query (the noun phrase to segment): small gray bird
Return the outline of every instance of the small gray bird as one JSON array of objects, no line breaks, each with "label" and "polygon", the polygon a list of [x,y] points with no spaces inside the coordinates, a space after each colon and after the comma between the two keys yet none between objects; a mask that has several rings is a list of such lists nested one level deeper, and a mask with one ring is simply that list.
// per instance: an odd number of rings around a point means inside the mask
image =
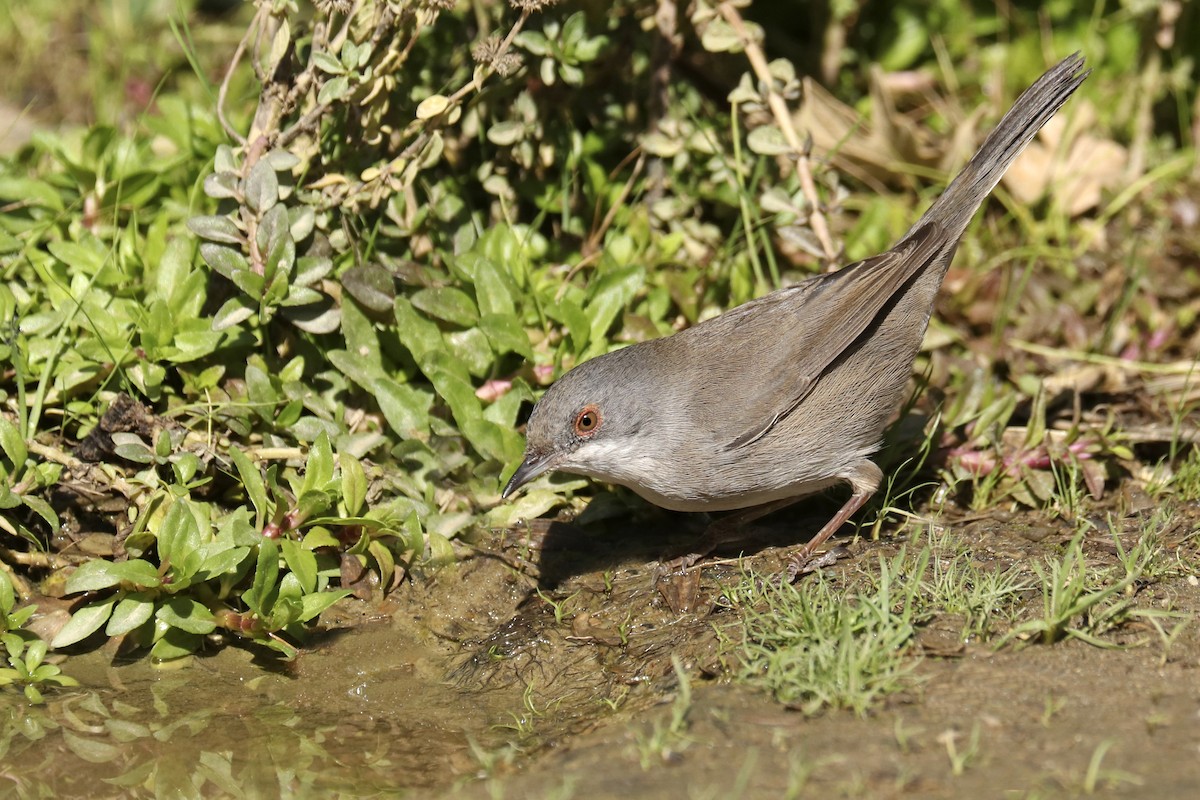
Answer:
[{"label": "small gray bird", "polygon": [[789,559],[788,578],[793,579],[814,551],[878,490],[883,473],[870,458],[880,447],[884,430],[901,401],[939,289],[967,223],[1021,151],[1088,76],[1078,52],[1060,62],[1023,93],[941,197],[890,251],[769,294],[672,336],[629,346],[580,364],[552,385],[535,407],[528,423],[525,456],[502,493],[505,498],[539,475],[556,469],[626,486],[658,506],[681,511],[747,510],[713,524],[692,552],[677,561],[687,566],[713,549],[741,525],[810,494],[842,482],[850,484],[852,496],[815,537]]}]

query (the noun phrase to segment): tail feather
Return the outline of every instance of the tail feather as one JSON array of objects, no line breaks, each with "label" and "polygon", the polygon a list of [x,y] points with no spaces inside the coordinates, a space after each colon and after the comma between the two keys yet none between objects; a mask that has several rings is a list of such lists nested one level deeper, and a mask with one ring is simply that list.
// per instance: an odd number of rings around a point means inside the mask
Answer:
[{"label": "tail feather", "polygon": [[945,231],[948,241],[956,243],[984,199],[995,187],[1013,162],[1040,130],[1090,74],[1091,70],[1081,71],[1085,58],[1077,51],[1049,70],[1023,93],[963,169],[926,213],[913,227],[910,233],[931,222],[935,222]]}]

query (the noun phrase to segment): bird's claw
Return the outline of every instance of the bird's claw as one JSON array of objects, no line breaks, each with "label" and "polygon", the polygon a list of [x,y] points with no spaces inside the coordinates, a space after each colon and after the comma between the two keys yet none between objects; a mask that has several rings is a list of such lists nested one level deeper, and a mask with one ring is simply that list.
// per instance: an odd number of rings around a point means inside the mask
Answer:
[{"label": "bird's claw", "polygon": [[785,569],[786,583],[794,583],[799,576],[820,570],[833,565],[840,559],[851,555],[846,547],[839,545],[827,551],[817,558],[813,558],[811,553],[805,547],[789,558]]}]

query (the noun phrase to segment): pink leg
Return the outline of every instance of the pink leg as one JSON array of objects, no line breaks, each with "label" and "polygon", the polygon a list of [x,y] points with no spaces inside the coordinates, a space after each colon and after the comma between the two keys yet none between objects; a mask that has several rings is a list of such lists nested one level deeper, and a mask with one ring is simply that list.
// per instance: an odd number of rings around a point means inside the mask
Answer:
[{"label": "pink leg", "polygon": [[789,557],[786,570],[788,582],[793,582],[803,567],[810,559],[817,548],[822,544],[845,523],[852,514],[856,511],[871,497],[873,493],[861,493],[855,492],[831,520],[809,541]]},{"label": "pink leg", "polygon": [[852,495],[837,513],[815,536],[788,559],[786,573],[788,582],[793,582],[804,566],[811,558],[816,549],[822,545],[834,533],[869,499],[875,494],[882,479],[882,473],[873,462],[863,462],[848,479],[854,491]]}]

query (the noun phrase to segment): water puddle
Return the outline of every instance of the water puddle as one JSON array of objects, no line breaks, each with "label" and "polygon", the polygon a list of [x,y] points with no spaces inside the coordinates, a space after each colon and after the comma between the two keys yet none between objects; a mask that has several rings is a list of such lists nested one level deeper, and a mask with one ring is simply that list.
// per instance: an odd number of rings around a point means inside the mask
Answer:
[{"label": "water puddle", "polygon": [[499,734],[489,733],[509,698],[470,696],[446,684],[429,653],[384,624],[340,633],[284,671],[267,670],[252,661],[253,653],[231,647],[175,668],[156,668],[145,660],[113,666],[105,654],[95,653],[70,660],[69,671],[83,686],[50,694],[46,705],[30,707],[18,693],[0,693],[0,786],[0,794],[22,797],[139,796],[305,796],[334,793],[360,797],[407,787],[435,787],[473,770],[472,742],[485,747]]}]

